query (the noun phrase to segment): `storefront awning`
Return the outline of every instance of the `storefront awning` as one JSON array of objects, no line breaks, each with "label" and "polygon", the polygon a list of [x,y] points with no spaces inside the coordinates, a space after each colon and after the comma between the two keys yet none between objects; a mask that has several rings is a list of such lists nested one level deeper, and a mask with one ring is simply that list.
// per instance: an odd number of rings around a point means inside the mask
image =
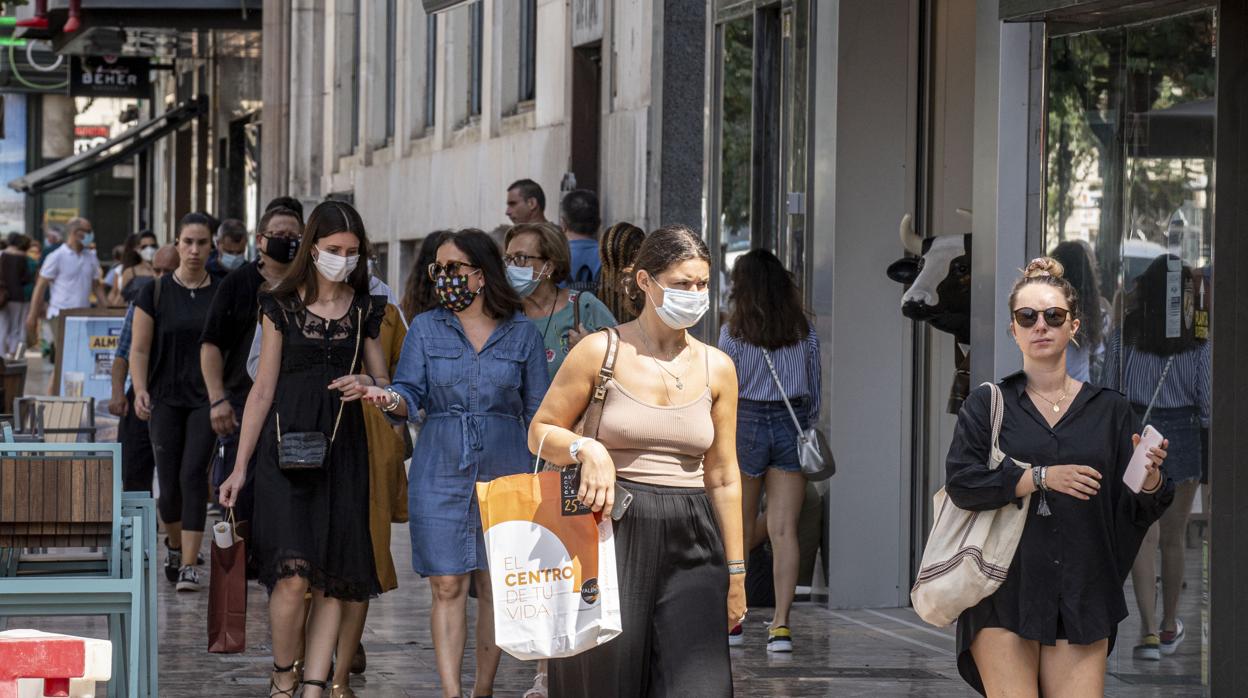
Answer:
[{"label": "storefront awning", "polygon": [[84,152],[55,162],[9,182],[8,186],[12,189],[30,194],[39,194],[120,162],[137,154],[189,121],[207,113],[207,98],[202,96],[190,100],[154,118],[144,122]]},{"label": "storefront awning", "polygon": [[1048,26],[1050,36],[1093,30],[1113,26],[1121,26],[1194,11],[1208,9],[1216,5],[1216,0],[999,0],[999,19],[1006,22],[1045,22]]}]

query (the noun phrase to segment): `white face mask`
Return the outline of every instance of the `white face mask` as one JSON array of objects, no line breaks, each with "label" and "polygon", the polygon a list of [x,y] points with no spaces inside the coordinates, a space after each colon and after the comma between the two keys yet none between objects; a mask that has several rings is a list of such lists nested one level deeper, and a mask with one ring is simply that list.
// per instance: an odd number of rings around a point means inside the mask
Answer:
[{"label": "white face mask", "polygon": [[709,292],[663,288],[664,294],[663,305],[656,305],[656,313],[661,320],[671,328],[677,330],[686,329],[698,323],[709,309]]},{"label": "white face mask", "polygon": [[345,256],[338,255],[318,249],[318,253],[314,262],[319,272],[327,279],[334,282],[344,282],[358,264],[359,255]]},{"label": "white face mask", "polygon": [[154,259],[158,248],[155,246],[144,246],[139,251],[139,256],[143,261],[150,262]]}]

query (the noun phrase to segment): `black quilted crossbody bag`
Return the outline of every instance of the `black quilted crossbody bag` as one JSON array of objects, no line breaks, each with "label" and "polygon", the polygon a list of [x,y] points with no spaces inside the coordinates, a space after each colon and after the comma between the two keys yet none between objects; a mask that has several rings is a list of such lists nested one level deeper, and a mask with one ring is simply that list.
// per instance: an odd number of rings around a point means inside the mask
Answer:
[{"label": "black quilted crossbody bag", "polygon": [[[280,423],[280,412],[276,416],[276,425],[279,469],[288,472],[307,472],[324,470],[328,452],[336,436],[346,403],[340,399],[340,404],[332,434],[327,438],[322,431],[292,432],[282,433]],[[347,375],[354,374],[358,357],[362,334],[362,309],[357,309],[357,337],[351,367]]]}]

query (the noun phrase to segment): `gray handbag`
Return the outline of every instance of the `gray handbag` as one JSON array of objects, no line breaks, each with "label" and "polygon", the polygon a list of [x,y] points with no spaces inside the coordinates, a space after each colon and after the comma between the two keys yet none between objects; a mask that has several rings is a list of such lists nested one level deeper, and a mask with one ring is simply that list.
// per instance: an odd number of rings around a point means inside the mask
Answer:
[{"label": "gray handbag", "polygon": [[775,383],[780,392],[796,428],[798,436],[797,443],[799,460],[803,473],[808,481],[816,482],[828,479],[836,473],[836,464],[827,440],[822,431],[815,427],[804,430],[785,392],[768,351],[760,347]]},{"label": "gray handbag", "polygon": [[[285,472],[300,472],[319,471],[324,469],[328,452],[336,436],[346,403],[340,399],[340,405],[331,436],[327,439],[323,432],[317,431],[282,433],[280,423],[280,413],[275,414],[278,452],[278,468]],[[357,337],[351,367],[347,375],[353,374],[357,363],[362,334],[362,309],[357,309]]]}]

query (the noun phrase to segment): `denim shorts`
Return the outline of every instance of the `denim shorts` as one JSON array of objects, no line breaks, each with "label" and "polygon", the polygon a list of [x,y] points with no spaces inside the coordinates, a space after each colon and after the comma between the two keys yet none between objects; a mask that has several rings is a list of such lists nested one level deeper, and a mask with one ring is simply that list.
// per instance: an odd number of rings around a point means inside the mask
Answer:
[{"label": "denim shorts", "polygon": [[[769,467],[788,472],[801,472],[797,446],[797,432],[790,414],[783,401],[765,402],[741,399],[738,405],[737,450],[739,466],[743,475],[754,478],[763,476]],[[806,397],[799,397],[791,400],[793,407],[804,429],[810,427],[810,400]]]},{"label": "denim shorts", "polygon": [[[1164,473],[1177,483],[1200,479],[1202,475],[1202,464],[1204,459],[1202,451],[1200,418],[1199,408],[1193,406],[1173,408],[1153,408],[1149,421],[1169,442],[1168,455],[1163,464]],[[1133,405],[1137,415],[1142,418],[1146,408],[1141,405]]]}]

